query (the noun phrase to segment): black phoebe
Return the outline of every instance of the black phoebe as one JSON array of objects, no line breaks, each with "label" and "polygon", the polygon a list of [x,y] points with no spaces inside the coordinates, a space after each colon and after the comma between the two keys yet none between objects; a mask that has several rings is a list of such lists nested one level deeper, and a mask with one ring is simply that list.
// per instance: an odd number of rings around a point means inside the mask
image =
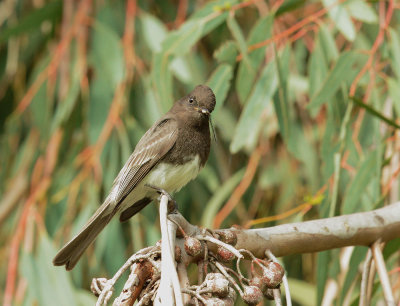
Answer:
[{"label": "black phoebe", "polygon": [[199,85],[188,95],[175,102],[171,109],[161,118],[143,135],[132,154],[116,178],[109,194],[103,203],[77,235],[60,250],[53,260],[53,264],[57,266],[65,265],[67,270],[71,270],[76,264],[83,253],[116,213],[120,213],[120,221],[125,221],[137,213],[158,196],[156,190],[145,185],[152,185],[172,193],[179,190],[190,181],[195,178],[208,159],[210,148],[210,135],[209,124],[210,114],[213,110],[216,102],[214,93],[210,88],[204,85]]}]

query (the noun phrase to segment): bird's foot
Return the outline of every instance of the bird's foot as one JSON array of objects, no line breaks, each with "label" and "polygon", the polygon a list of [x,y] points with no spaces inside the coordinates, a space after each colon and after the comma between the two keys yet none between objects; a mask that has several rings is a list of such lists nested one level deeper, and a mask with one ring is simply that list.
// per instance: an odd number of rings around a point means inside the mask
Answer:
[{"label": "bird's foot", "polygon": [[178,210],[178,206],[177,203],[172,197],[165,189],[149,184],[145,184],[146,187],[156,190],[160,195],[164,195],[168,197],[168,212],[169,214],[174,213]]}]

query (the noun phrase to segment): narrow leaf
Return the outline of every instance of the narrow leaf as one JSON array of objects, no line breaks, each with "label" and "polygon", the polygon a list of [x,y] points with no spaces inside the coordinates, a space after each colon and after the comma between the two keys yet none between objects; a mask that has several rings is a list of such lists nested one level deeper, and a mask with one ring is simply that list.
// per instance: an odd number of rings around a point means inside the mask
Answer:
[{"label": "narrow leaf", "polygon": [[[236,80],[236,90],[239,97],[241,103],[244,104],[248,98],[253,88],[257,74],[258,73],[264,58],[266,46],[261,47],[256,49],[249,53],[246,57],[250,61],[242,61],[240,62]],[[266,40],[271,37],[271,31],[273,23],[273,15],[268,15],[260,19],[259,19],[250,32],[247,42],[247,48],[255,44]]]},{"label": "narrow leaf", "polygon": [[367,1],[361,0],[352,0],[345,3],[351,16],[357,19],[366,23],[377,23],[378,21],[378,17],[375,11],[370,5]]},{"label": "narrow leaf", "polygon": [[356,212],[359,210],[359,204],[361,197],[364,193],[369,183],[376,173],[376,161],[378,157],[377,150],[371,152],[367,158],[362,162],[354,178],[348,187],[347,193],[345,195],[343,204],[342,208],[344,214],[348,214]]},{"label": "narrow leaf", "polygon": [[332,96],[339,90],[342,83],[347,82],[353,80],[357,73],[358,73],[357,69],[350,69],[357,59],[359,55],[353,52],[344,52],[339,58],[334,67],[327,76],[323,83],[321,87],[314,96],[308,106],[309,109],[314,109],[329,101]]},{"label": "narrow leaf", "polygon": [[[30,13],[19,20],[14,26],[0,30],[0,43],[6,42],[9,39],[14,36],[17,36],[31,31],[38,28],[42,25],[43,21],[51,19],[55,19],[60,17],[62,12],[62,1],[56,0],[58,1],[52,1],[44,5],[40,8],[30,12]],[[7,10],[4,6],[2,10]]]},{"label": "narrow leaf", "polygon": [[218,111],[222,106],[224,102],[230,87],[230,83],[233,75],[233,70],[231,66],[227,64],[220,64],[217,68],[213,73],[207,82],[207,84],[214,92],[216,97],[216,101],[217,101],[215,110],[213,114],[215,117]]},{"label": "narrow leaf", "polygon": [[252,149],[254,146],[258,137],[261,126],[261,116],[263,111],[271,100],[277,88],[278,82],[277,75],[275,67],[275,63],[272,62],[266,66],[262,72],[260,77],[256,84],[253,92],[250,97],[248,102],[243,110],[236,128],[233,139],[230,146],[230,150],[233,154],[245,147]]},{"label": "narrow leaf", "polygon": [[227,40],[229,41],[226,41],[214,52],[213,57],[220,63],[221,63],[225,62],[229,64],[234,65],[236,61],[236,57],[238,52],[237,48],[235,44],[232,40]]},{"label": "narrow leaf", "polygon": [[238,185],[242,178],[244,174],[245,169],[241,169],[231,176],[227,181],[222,184],[219,189],[213,196],[207,204],[203,214],[201,222],[202,226],[207,228],[211,228],[214,220],[214,218],[220,208],[232,192],[234,188]]},{"label": "narrow leaf", "polygon": [[336,28],[350,41],[354,41],[356,34],[355,28],[350,15],[345,4],[340,4],[335,0],[323,0],[324,7],[328,10],[328,14],[335,24]]}]

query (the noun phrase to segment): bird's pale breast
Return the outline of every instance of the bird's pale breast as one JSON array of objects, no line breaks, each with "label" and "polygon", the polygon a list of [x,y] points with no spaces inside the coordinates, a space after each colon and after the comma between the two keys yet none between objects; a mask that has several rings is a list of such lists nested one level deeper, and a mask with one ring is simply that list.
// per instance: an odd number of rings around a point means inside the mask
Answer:
[{"label": "bird's pale breast", "polygon": [[197,154],[196,156],[188,158],[186,163],[182,164],[173,164],[162,162],[160,163],[154,168],[149,173],[144,180],[146,184],[154,185],[165,190],[170,193],[178,191],[190,181],[194,179],[198,174],[200,170],[200,158]]}]

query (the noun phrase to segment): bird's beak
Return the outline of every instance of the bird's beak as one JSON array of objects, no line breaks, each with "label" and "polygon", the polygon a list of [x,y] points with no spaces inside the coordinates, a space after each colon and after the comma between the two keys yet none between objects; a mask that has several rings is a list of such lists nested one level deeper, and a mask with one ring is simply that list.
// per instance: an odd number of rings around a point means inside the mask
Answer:
[{"label": "bird's beak", "polygon": [[204,108],[199,108],[199,112],[200,112],[208,116],[210,115],[210,113],[208,109]]}]

